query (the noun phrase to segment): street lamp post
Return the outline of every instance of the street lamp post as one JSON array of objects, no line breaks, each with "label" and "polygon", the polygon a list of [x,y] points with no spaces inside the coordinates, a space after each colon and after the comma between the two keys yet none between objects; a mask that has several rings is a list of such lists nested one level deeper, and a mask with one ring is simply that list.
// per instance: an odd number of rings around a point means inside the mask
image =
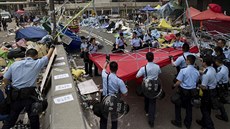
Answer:
[{"label": "street lamp post", "polygon": [[[53,24],[53,28],[51,33],[53,37],[56,37],[56,22],[55,11],[54,4],[54,0],[49,0],[50,4],[49,2],[50,6],[50,10],[51,14],[50,13],[51,17],[51,23]],[[54,39],[56,43],[56,41],[58,40]]]}]

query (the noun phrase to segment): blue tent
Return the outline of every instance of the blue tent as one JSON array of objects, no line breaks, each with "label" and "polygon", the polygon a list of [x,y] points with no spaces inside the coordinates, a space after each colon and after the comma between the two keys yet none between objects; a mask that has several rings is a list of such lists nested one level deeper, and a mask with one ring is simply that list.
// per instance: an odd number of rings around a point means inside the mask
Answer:
[{"label": "blue tent", "polygon": [[139,10],[147,12],[148,11],[149,12],[153,11],[157,11],[158,10],[149,6],[151,5],[148,5],[142,9]]},{"label": "blue tent", "polygon": [[71,53],[74,52],[79,51],[80,50],[81,42],[81,38],[77,35],[67,28],[63,29],[64,27],[63,25],[59,25],[61,30],[62,28],[63,30],[62,29],[62,33],[68,36],[68,37],[72,38],[72,42],[68,45],[66,46],[66,50]]},{"label": "blue tent", "polygon": [[37,41],[41,39],[48,34],[47,31],[41,28],[37,27],[25,27],[27,28],[20,29],[16,32],[16,36],[15,37],[16,41],[17,41],[23,38],[27,40],[28,41]]}]

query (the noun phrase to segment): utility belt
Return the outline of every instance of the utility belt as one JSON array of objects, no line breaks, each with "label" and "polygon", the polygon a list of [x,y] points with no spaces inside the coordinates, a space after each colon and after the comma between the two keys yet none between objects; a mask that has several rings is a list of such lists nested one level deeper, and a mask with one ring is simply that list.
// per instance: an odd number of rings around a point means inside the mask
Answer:
[{"label": "utility belt", "polygon": [[36,87],[28,87],[19,89],[12,86],[11,87],[8,94],[7,93],[7,97],[9,95],[10,100],[13,101],[21,100],[35,97],[37,98],[38,94],[36,91]]},{"label": "utility belt", "polygon": [[199,97],[199,93],[197,89],[196,88],[192,89],[185,89],[181,87],[179,87],[179,90],[178,90],[180,94],[180,95],[185,96],[191,96],[191,98],[198,98]]}]

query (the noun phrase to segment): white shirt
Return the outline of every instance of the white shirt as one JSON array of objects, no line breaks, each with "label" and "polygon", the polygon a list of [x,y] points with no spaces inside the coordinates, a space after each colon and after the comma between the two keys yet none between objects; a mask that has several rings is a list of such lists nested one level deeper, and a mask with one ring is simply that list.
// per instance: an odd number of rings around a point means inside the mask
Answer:
[{"label": "white shirt", "polygon": [[215,89],[217,84],[216,74],[216,70],[211,66],[207,67],[204,71],[204,74],[202,76],[202,80],[201,85],[206,87],[208,89]]},{"label": "white shirt", "polygon": [[184,52],[182,56],[178,57],[176,61],[174,63],[175,66],[180,66],[181,69],[186,67],[187,66],[186,63],[186,59],[188,55],[193,55],[189,52]]},{"label": "white shirt", "polygon": [[160,69],[159,65],[156,64],[152,62],[148,62],[146,66],[147,76],[146,78],[145,66],[143,67],[141,67],[136,76],[136,78],[138,78],[142,76],[144,76],[145,80],[147,78],[152,80],[156,80],[158,79],[158,75],[161,73],[161,69]]},{"label": "white shirt", "polygon": [[120,46],[124,46],[124,41],[119,37],[117,38],[116,39],[116,45]]},{"label": "white shirt", "polygon": [[217,68],[217,72],[216,76],[218,84],[224,84],[228,83],[229,79],[228,74],[229,76],[229,71],[227,67],[225,65],[221,65],[221,66]]},{"label": "white shirt", "polygon": [[141,39],[137,38],[133,38],[131,41],[131,46],[136,47],[140,47],[141,45]]}]

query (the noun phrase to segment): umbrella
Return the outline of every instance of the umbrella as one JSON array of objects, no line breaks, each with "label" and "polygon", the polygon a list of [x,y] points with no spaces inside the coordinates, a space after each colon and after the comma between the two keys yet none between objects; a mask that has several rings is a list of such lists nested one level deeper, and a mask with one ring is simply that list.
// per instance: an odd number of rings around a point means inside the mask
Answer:
[{"label": "umbrella", "polygon": [[140,10],[143,11],[151,11],[149,12],[154,11],[158,10],[151,7],[149,6],[151,5],[147,5],[147,6]]},{"label": "umbrella", "polygon": [[16,13],[22,15],[26,12],[23,10],[17,10]]}]

